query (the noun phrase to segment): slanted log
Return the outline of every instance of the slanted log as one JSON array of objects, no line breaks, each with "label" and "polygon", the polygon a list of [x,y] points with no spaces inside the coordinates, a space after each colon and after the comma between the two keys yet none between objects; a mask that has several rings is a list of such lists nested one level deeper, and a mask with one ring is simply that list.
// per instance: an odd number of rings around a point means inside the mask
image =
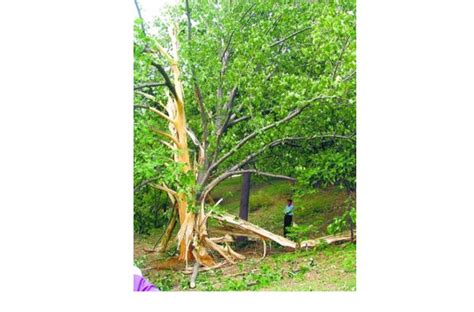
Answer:
[{"label": "slanted log", "polygon": [[257,226],[251,223],[241,219],[233,215],[227,214],[211,214],[210,217],[215,219],[227,226],[235,228],[240,231],[244,233],[248,233],[259,236],[262,239],[268,239],[274,241],[284,247],[287,247],[292,249],[296,249],[297,243],[279,235],[273,233]]}]

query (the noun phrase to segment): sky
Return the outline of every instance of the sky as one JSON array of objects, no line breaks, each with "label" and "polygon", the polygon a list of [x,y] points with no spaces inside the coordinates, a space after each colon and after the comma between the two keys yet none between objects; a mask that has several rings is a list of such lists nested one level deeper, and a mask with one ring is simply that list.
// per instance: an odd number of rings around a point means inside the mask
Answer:
[{"label": "sky", "polygon": [[[155,17],[159,16],[160,12],[161,9],[166,5],[171,4],[175,4],[179,2],[179,0],[137,0],[141,8],[141,10],[142,16],[146,23],[147,22],[151,22]],[[135,14],[138,18],[138,14],[136,11]]]}]

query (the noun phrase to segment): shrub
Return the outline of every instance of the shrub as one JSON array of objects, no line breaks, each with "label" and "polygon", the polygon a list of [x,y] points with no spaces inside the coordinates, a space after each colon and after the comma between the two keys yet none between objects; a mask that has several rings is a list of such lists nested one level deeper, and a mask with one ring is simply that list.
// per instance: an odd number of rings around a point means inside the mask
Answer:
[{"label": "shrub", "polygon": [[355,205],[354,199],[350,198],[346,202],[348,205],[348,210],[345,211],[343,215],[339,217],[335,217],[331,223],[327,226],[327,232],[332,235],[338,233],[340,233],[346,230],[350,229],[351,223],[355,229],[356,225],[356,214]]},{"label": "shrub", "polygon": [[356,226],[356,213],[355,208],[350,209],[352,210],[347,211],[340,217],[335,217],[332,222],[328,225],[327,230],[328,234],[332,234],[331,235],[335,234],[340,233],[350,228],[351,221],[354,227]]},{"label": "shrub", "polygon": [[292,225],[294,226],[288,228],[288,237],[293,240],[299,243],[300,242],[309,239],[310,233],[313,227],[313,225],[309,225],[305,226],[301,225]]}]

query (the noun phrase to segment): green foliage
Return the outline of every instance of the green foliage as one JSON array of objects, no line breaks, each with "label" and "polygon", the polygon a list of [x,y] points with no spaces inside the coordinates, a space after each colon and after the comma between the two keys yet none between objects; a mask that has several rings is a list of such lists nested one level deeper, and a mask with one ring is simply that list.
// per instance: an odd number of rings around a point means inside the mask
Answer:
[{"label": "green foliage", "polygon": [[330,245],[324,240],[320,240],[318,245],[314,248],[318,251],[323,251],[327,249]]},{"label": "green foliage", "polygon": [[148,260],[147,255],[144,255],[139,258],[135,259],[134,260],[134,266],[138,267],[139,268],[144,268],[147,261]]},{"label": "green foliage", "polygon": [[225,283],[225,285],[223,289],[221,290],[225,290],[238,291],[247,290],[247,283],[245,279],[228,279]]},{"label": "green foliage", "polygon": [[306,240],[310,238],[310,235],[313,229],[313,225],[312,224],[304,226],[305,225],[294,225],[288,228],[288,236],[290,239],[299,243],[300,242]]},{"label": "green foliage", "polygon": [[333,234],[340,233],[350,228],[350,226],[351,222],[355,229],[356,226],[356,211],[355,207],[353,207],[354,202],[352,198],[350,198],[345,202],[349,204],[349,209],[344,212],[342,216],[338,217],[335,217],[332,222],[328,225],[327,230],[328,234]]},{"label": "green foliage", "polygon": [[175,280],[172,275],[173,274],[163,274],[158,277],[153,278],[151,281],[160,291],[168,291],[173,289],[175,284]]},{"label": "green foliage", "polygon": [[258,271],[247,273],[244,277],[240,278],[232,278],[225,280],[223,287],[219,290],[232,290],[236,291],[251,290],[256,290],[260,288],[265,287],[269,285],[273,282],[281,280],[283,277],[281,270],[267,264],[262,264]]},{"label": "green foliage", "polygon": [[351,258],[346,258],[343,262],[343,267],[345,272],[355,272],[356,270],[356,261],[355,257],[349,257]]},{"label": "green foliage", "polygon": [[311,160],[314,165],[308,168],[306,167],[297,167],[296,169],[301,178],[303,183],[310,185],[324,186],[337,184],[348,189],[353,190],[356,182],[355,177],[356,160],[355,159],[355,145],[346,147],[346,149],[328,149],[314,155],[310,156]]},{"label": "green foliage", "polygon": [[159,144],[151,132],[150,126],[157,123],[149,116],[140,112],[135,112],[134,117],[134,184],[135,188],[134,197],[134,229],[137,234],[148,234],[152,228],[162,226],[166,221],[167,217],[163,214],[164,208],[168,205],[166,195],[144,183],[156,176],[156,172],[168,162],[167,157],[169,154],[165,148]]},{"label": "green foliage", "polygon": [[[230,275],[223,270],[208,271],[199,273],[196,281],[197,285],[196,290],[201,291],[241,291],[274,290],[355,290],[356,250],[355,243],[341,246],[335,246],[331,245],[320,248],[270,255],[261,262],[257,262],[252,258],[239,263]],[[162,291],[175,290],[189,290],[189,275],[178,272],[164,270],[145,276]],[[152,259],[141,257],[141,266],[146,266]]]},{"label": "green foliage", "polygon": [[[200,88],[206,110],[210,117],[208,146],[207,151],[209,155],[216,152],[220,155],[233,149],[243,137],[281,119],[306,104],[311,103],[298,117],[263,132],[243,146],[233,155],[221,164],[218,173],[269,143],[283,137],[315,137],[272,147],[260,154],[252,163],[259,170],[285,174],[296,177],[301,184],[309,186],[339,183],[342,187],[355,188],[355,139],[346,139],[355,135],[355,101],[356,97],[355,78],[355,0],[325,1],[293,1],[257,0],[252,2],[241,0],[215,3],[210,1],[190,0],[192,28],[189,42],[184,4],[165,10],[162,19],[144,27],[150,31],[145,35],[137,23],[135,29],[135,49],[134,78],[136,84],[164,81],[152,63],[167,64],[158,53],[145,52],[156,50],[157,42],[168,50],[171,44],[166,30],[171,21],[179,26],[179,65],[182,72],[187,123],[200,139],[203,129],[191,78],[193,69]],[[160,182],[166,181],[169,186],[190,194],[197,189],[192,176],[183,175],[169,159],[171,155],[149,128],[167,129],[167,125],[145,110],[137,109],[135,116],[135,184],[153,176]],[[233,87],[239,87],[232,111],[236,117],[249,117],[248,121],[238,123],[229,128],[217,146],[217,132],[227,112],[224,106]],[[166,102],[166,87],[143,88],[161,102]],[[153,106],[160,109],[155,102],[137,93],[134,99],[135,104]],[[190,143],[191,158],[197,155],[197,148]],[[228,59],[223,65],[225,51]],[[345,137],[327,137],[334,134]],[[316,97],[325,98],[312,101]]]},{"label": "green foliage", "polygon": [[271,266],[267,264],[262,264],[260,267],[260,271],[257,273],[250,274],[246,276],[247,281],[251,282],[256,284],[255,285],[251,287],[257,288],[258,286],[259,288],[267,286],[273,282],[281,280],[283,277],[281,270],[275,267]]},{"label": "green foliage", "polygon": [[288,271],[288,276],[293,279],[300,280],[301,280],[304,278],[305,274],[311,270],[311,267],[308,266],[304,264],[301,264],[299,267],[294,270],[292,270]]}]

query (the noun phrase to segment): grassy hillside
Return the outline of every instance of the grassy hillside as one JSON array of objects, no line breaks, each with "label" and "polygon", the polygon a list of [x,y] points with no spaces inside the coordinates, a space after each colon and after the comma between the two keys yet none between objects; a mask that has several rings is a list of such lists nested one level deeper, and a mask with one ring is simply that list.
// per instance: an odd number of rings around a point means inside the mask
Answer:
[{"label": "grassy hillside", "polygon": [[[330,187],[325,189],[317,190],[310,194],[306,194],[300,197],[292,195],[291,185],[286,181],[276,180],[260,183],[253,183],[251,187],[251,193],[249,201],[249,221],[275,233],[282,234],[283,214],[283,210],[286,204],[287,198],[293,198],[295,207],[293,221],[297,225],[313,225],[313,229],[312,236],[324,234],[327,226],[334,217],[342,213],[344,200],[348,197],[345,191],[336,187]],[[241,177],[237,177],[226,180],[222,183],[211,193],[215,201],[222,198],[221,206],[230,213],[238,215],[240,204]]]},{"label": "grassy hillside", "polygon": [[[238,290],[355,290],[356,272],[356,251],[354,243],[337,246],[321,246],[315,249],[289,252],[273,244],[267,252],[267,257],[261,259],[263,249],[261,243],[254,243],[238,251],[248,258],[235,265],[200,273],[198,277],[196,290],[213,290],[217,291]],[[313,225],[312,230],[308,235],[314,237],[326,234],[326,226],[336,215],[340,215],[347,195],[344,190],[332,187],[299,197],[292,194],[291,185],[284,181],[255,182],[251,187],[249,221],[278,234],[282,234],[283,211],[287,198],[292,197],[295,205],[294,222],[299,225]],[[149,237],[135,237],[135,265],[143,269],[144,275],[162,290],[188,290],[188,275],[182,273],[182,266],[170,259],[176,249],[175,241],[170,247],[168,254],[159,256],[144,253],[143,248],[152,248],[163,229],[156,229]],[[241,178],[231,178],[219,185],[212,194],[215,201],[224,198],[220,205],[230,213],[239,215]]]}]

